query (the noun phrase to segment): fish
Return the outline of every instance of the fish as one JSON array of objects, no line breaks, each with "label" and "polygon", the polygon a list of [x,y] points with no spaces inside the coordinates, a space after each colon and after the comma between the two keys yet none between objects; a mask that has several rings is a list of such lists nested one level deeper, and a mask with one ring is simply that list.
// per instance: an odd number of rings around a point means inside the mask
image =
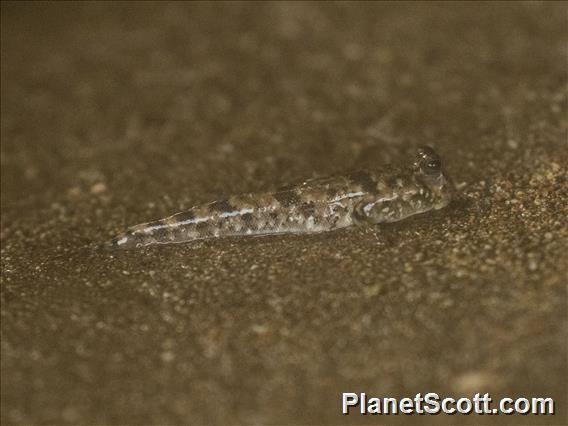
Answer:
[{"label": "fish", "polygon": [[432,147],[426,146],[417,149],[413,157],[399,165],[388,165],[332,176],[309,179],[293,185],[283,186],[272,192],[256,193],[244,193],[190,208],[165,218],[132,226],[106,244],[108,248],[131,249],[161,244],[185,243],[193,241],[226,237],[255,236],[277,234],[303,234],[327,232],[352,226],[363,226],[400,221],[411,216],[446,207],[454,197],[455,189],[453,182],[446,172],[440,157]]}]

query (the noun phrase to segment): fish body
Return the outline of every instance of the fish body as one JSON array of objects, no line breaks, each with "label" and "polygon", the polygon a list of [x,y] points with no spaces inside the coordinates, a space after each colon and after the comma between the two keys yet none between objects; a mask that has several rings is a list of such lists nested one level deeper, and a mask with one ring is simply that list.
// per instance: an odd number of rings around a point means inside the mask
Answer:
[{"label": "fish body", "polygon": [[295,233],[311,233],[324,232],[355,225],[395,222],[410,216],[445,207],[450,202],[454,191],[452,182],[445,173],[439,156],[429,147],[419,148],[414,160],[400,166],[387,165],[375,170],[363,170],[343,175],[311,179],[296,185],[285,186],[273,192],[235,195],[225,199],[198,206],[162,219],[134,226],[112,240],[109,246],[117,248],[132,248],[158,244],[178,243],[219,237]]}]

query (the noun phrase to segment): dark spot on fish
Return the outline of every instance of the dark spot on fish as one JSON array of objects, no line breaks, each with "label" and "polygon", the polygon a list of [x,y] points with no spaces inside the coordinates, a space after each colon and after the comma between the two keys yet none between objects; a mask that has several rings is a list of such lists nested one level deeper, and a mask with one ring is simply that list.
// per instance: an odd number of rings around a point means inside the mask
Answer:
[{"label": "dark spot on fish", "polygon": [[301,203],[298,207],[299,212],[305,217],[308,218],[311,216],[315,216],[315,204],[312,202],[309,202],[305,203]]},{"label": "dark spot on fish", "polygon": [[300,198],[298,194],[297,194],[295,190],[289,190],[285,191],[279,191],[274,194],[274,198],[284,207],[289,207],[296,204],[300,203]]},{"label": "dark spot on fish", "polygon": [[245,225],[246,229],[256,230],[257,229],[257,225],[255,222],[255,218],[253,214],[249,213],[244,213],[246,214],[240,215],[241,219]]},{"label": "dark spot on fish", "polygon": [[364,211],[365,204],[369,204],[365,201],[361,201],[355,205],[353,209],[352,216],[353,220],[357,223],[357,222],[361,223],[362,222],[366,219],[366,215]]},{"label": "dark spot on fish", "polygon": [[335,198],[338,194],[338,188],[332,185],[328,187],[326,191],[326,196],[331,199],[331,198]]},{"label": "dark spot on fish", "polygon": [[348,176],[351,181],[362,186],[363,191],[370,193],[375,193],[377,190],[377,183],[373,176],[370,172],[364,170],[362,171],[355,172]]},{"label": "dark spot on fish", "polygon": [[210,226],[207,222],[200,222],[195,225],[196,226],[195,230],[201,234],[204,234],[209,230]]},{"label": "dark spot on fish", "polygon": [[244,223],[251,223],[253,220],[254,222],[254,215],[251,213],[245,213],[240,216]]},{"label": "dark spot on fish", "polygon": [[269,214],[270,222],[272,226],[279,226],[281,223],[282,222],[281,217],[278,213],[272,212],[270,213]]},{"label": "dark spot on fish", "polygon": [[171,230],[166,228],[159,228],[152,230],[152,231],[150,235],[157,241],[161,241],[161,242],[169,240],[171,235]]},{"label": "dark spot on fish", "polygon": [[399,187],[398,184],[398,180],[402,177],[395,175],[392,176],[388,176],[385,180],[386,185],[391,189],[397,191],[398,191]]}]

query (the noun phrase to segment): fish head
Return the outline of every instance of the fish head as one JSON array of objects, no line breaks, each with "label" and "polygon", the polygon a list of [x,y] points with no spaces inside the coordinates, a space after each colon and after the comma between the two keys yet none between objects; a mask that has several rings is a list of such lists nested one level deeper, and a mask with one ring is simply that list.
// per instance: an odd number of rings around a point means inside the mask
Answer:
[{"label": "fish head", "polygon": [[454,196],[455,190],[453,182],[446,172],[440,156],[436,153],[434,149],[428,146],[424,146],[417,149],[412,168],[416,177],[429,191],[432,203],[435,209],[439,209],[448,205]]}]

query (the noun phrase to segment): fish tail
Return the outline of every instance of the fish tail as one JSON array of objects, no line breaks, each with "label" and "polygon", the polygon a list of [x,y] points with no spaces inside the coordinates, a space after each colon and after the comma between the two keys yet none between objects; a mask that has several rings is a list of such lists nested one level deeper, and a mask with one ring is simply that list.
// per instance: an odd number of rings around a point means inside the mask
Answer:
[{"label": "fish tail", "polygon": [[195,208],[162,219],[137,225],[131,227],[108,242],[105,247],[109,249],[129,249],[142,247],[157,244],[165,244],[170,243],[185,242],[204,238],[202,230],[204,224],[208,222],[210,218],[196,215]]}]

